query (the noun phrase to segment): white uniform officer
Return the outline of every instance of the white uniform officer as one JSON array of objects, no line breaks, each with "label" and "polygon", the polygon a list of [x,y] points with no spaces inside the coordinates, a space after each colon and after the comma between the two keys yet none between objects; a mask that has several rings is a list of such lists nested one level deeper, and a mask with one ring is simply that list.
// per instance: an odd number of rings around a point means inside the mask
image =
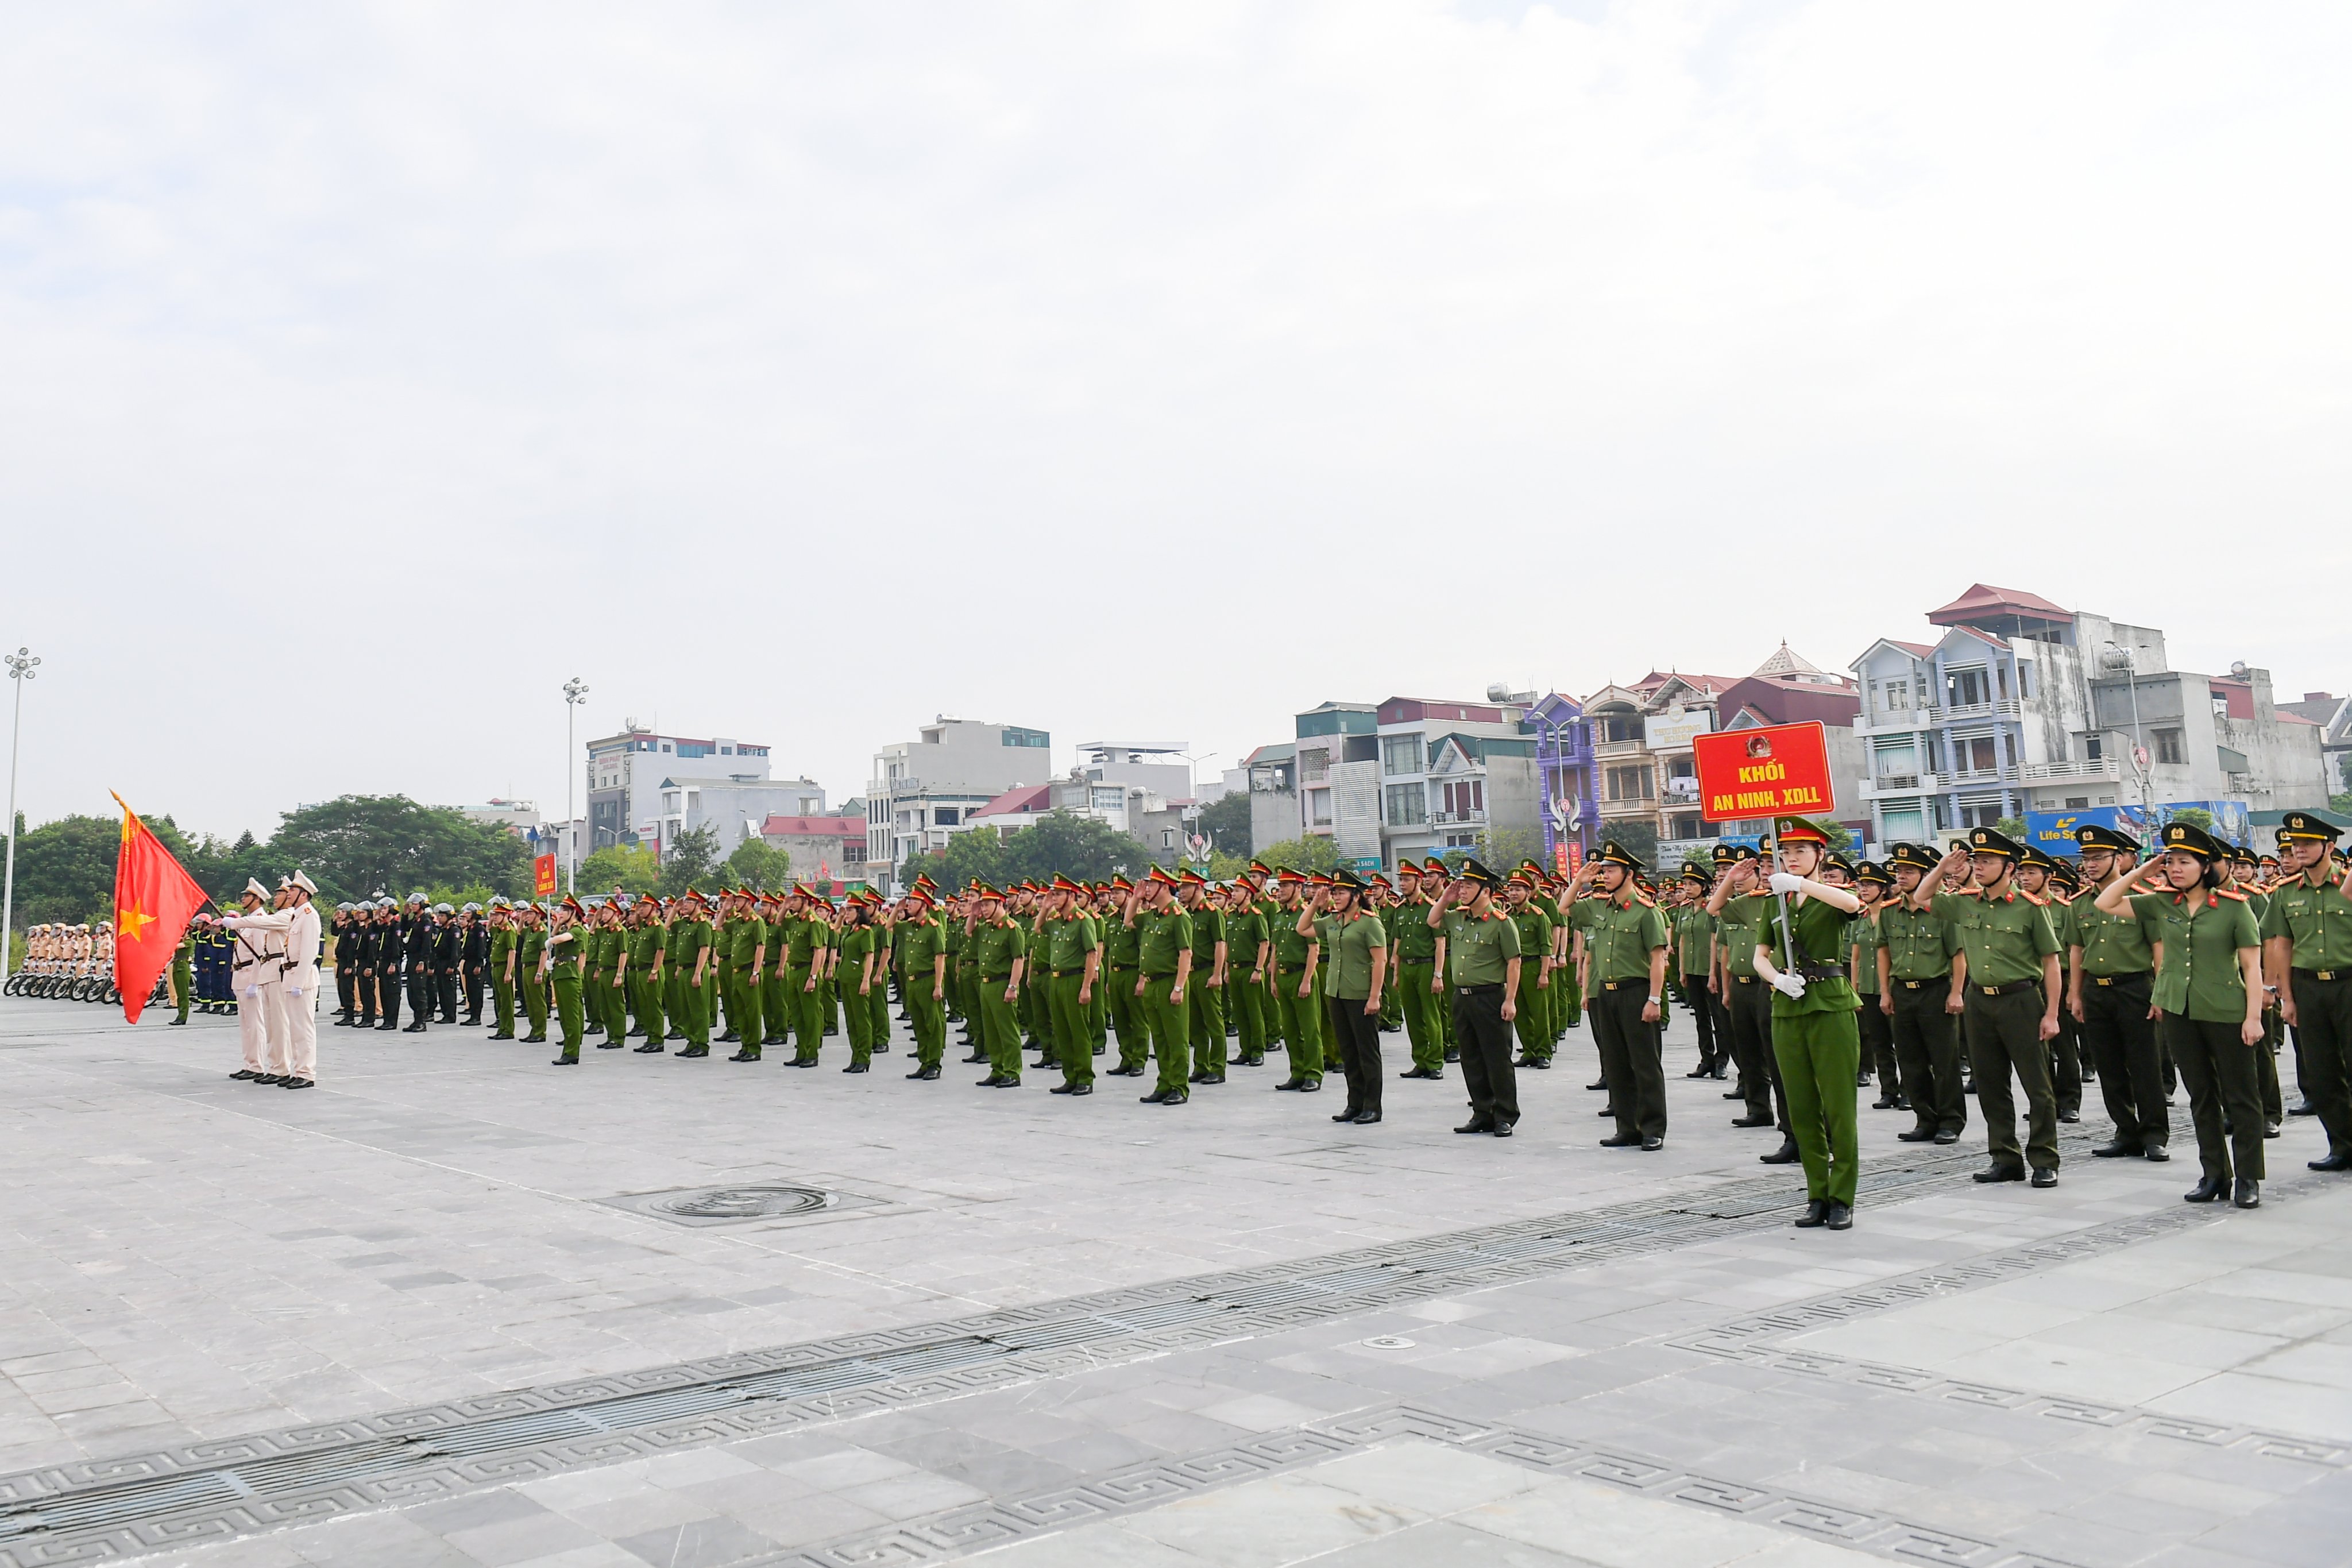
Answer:
[{"label": "white uniform officer", "polygon": [[274,1005],[268,1028],[278,1047],[278,1087],[296,1089],[314,1087],[317,1075],[316,1005],[319,984],[320,920],[312,900],[318,889],[299,868],[280,883],[280,910],[269,915],[234,917],[232,922],[241,932],[266,933],[275,942],[279,956],[269,964],[274,977],[262,986],[264,998]]},{"label": "white uniform officer", "polygon": [[231,989],[237,1005],[245,1066],[231,1079],[275,1084],[284,1076],[281,1042],[273,1037],[273,1030],[282,1035],[277,984],[284,953],[282,924],[273,930],[274,914],[268,910],[272,896],[257,880],[249,878],[241,900],[241,912],[223,918],[234,934],[230,951]]}]

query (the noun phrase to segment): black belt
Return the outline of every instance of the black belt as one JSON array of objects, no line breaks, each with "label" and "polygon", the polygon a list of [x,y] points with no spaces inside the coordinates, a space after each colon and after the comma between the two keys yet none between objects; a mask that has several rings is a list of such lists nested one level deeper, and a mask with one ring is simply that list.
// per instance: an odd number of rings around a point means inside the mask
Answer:
[{"label": "black belt", "polygon": [[2006,996],[2039,985],[2040,982],[2033,979],[2024,979],[1998,985],[1977,984],[1972,986],[1973,990],[1988,997]]},{"label": "black belt", "polygon": [[1085,972],[1082,967],[1078,969],[1056,969],[1049,972],[1049,977],[1058,979],[1083,975]]},{"label": "black belt", "polygon": [[1278,966],[1276,972],[1279,976],[1291,976],[1304,973],[1306,966],[1302,964],[1287,966]]},{"label": "black belt", "polygon": [[2085,976],[2095,986],[2108,987],[2152,980],[2152,970],[2109,975],[2094,975]]},{"label": "black belt", "polygon": [[1142,977],[1148,981],[1165,980],[1173,980],[1176,973],[1175,970],[1166,972],[1151,972],[1144,973]]},{"label": "black belt", "polygon": [[2295,969],[2292,971],[2293,977],[2320,983],[2335,983],[2352,980],[2352,969],[2316,970]]},{"label": "black belt", "polygon": [[979,976],[982,981],[991,983],[1007,981],[1011,979],[1011,972],[1007,971],[994,974],[983,973]]},{"label": "black belt", "polygon": [[1944,974],[1920,979],[1897,979],[1893,983],[1905,989],[1915,991],[1948,983],[1950,977],[1948,972]]},{"label": "black belt", "polygon": [[1729,977],[1738,984],[1744,985],[1750,985],[1758,984],[1758,977],[1751,975],[1741,975],[1736,974]]},{"label": "black belt", "polygon": [[1832,963],[1820,963],[1801,962],[1798,966],[1799,973],[1809,983],[1825,983],[1830,981],[1849,978],[1848,971],[1844,967]]},{"label": "black belt", "polygon": [[1499,992],[1505,988],[1500,983],[1489,983],[1485,984],[1456,986],[1457,994],[1463,995],[1475,995],[1493,992]]},{"label": "black belt", "polygon": [[1626,988],[1642,987],[1645,990],[1648,984],[1646,976],[1639,978],[1630,978],[1615,980],[1605,980],[1601,983],[1601,988],[1605,991],[1614,991]]}]

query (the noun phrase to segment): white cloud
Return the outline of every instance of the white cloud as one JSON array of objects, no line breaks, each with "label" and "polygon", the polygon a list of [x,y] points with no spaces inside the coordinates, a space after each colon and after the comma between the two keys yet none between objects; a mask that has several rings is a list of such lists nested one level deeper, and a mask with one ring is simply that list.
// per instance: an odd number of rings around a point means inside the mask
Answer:
[{"label": "white cloud", "polygon": [[2167,627],[2183,661],[2270,663],[2294,689],[2347,680],[2333,619],[2284,611],[2305,575],[2343,568],[2345,16],[2320,6],[1760,5],[1445,6],[1353,0],[1318,6],[49,8],[0,21],[0,497],[12,525],[3,635],[48,653],[24,784],[35,819],[125,794],[206,826],[268,828],[276,809],[352,788],[562,798],[561,679],[588,677],[596,717],[745,734],[846,793],[873,749],[942,710],[1087,731],[1187,735],[1230,758],[1324,697],[1468,691],[1502,679],[1583,689],[1662,664],[1739,671],[1785,637],[1828,667],[1980,577]]}]

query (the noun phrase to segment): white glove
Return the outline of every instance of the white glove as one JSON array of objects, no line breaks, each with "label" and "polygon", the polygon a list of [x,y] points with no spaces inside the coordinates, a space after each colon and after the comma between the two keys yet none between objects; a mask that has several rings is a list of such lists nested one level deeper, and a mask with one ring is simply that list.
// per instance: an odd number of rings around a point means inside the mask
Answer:
[{"label": "white glove", "polygon": [[1805,994],[1805,983],[1801,976],[1793,973],[1782,973],[1776,976],[1772,983],[1775,989],[1791,999],[1800,999]]},{"label": "white glove", "polygon": [[303,988],[299,986],[287,986],[286,994],[289,999],[298,999],[305,994]]},{"label": "white glove", "polygon": [[1784,894],[1801,892],[1803,883],[1803,879],[1792,873],[1782,871],[1777,871],[1770,874],[1768,879],[1769,889],[1777,894]]}]

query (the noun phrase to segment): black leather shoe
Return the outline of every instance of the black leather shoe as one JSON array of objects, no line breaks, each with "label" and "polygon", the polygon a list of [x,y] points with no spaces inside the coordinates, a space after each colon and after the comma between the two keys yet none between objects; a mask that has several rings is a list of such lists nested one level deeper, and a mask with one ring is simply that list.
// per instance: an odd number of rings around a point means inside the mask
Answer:
[{"label": "black leather shoe", "polygon": [[2264,1135],[2265,1139],[2274,1139],[2280,1137],[2282,1132],[2282,1125],[2279,1121],[2270,1121],[2265,1122]]},{"label": "black leather shoe", "polygon": [[1775,1118],[1769,1114],[1749,1115],[1735,1119],[1731,1125],[1737,1128],[1759,1128],[1775,1125]]},{"label": "black leather shoe", "polygon": [[975,1080],[975,1087],[991,1088],[1000,1087],[1005,1080],[1003,1074],[992,1073],[979,1080]]},{"label": "black leather shoe", "polygon": [[1908,1142],[1925,1142],[1933,1140],[1937,1135],[1933,1129],[1916,1128],[1896,1133],[1897,1141]]},{"label": "black leather shoe", "polygon": [[2032,1173],[2031,1185],[2036,1189],[2051,1188],[2058,1185],[2058,1172],[2053,1168],[2038,1168]]},{"label": "black leather shoe", "polygon": [[1956,1144],[1959,1139],[1959,1132],[1951,1131],[1940,1131],[1935,1135],[1934,1142],[1938,1145],[1948,1145]]},{"label": "black leather shoe", "polygon": [[184,1026],[188,1020],[184,1017],[176,1016],[168,1021],[170,1026]]},{"label": "black leather shoe", "polygon": [[249,1080],[260,1075],[252,1069],[241,1069],[228,1076],[233,1080]]},{"label": "black leather shoe", "polygon": [[2142,1153],[2145,1159],[2153,1163],[2165,1163],[2169,1161],[2171,1157],[2166,1146],[2162,1144],[2151,1144],[2144,1147]]},{"label": "black leather shoe", "polygon": [[635,1054],[664,1054],[667,1047],[657,1042],[650,1042],[634,1048]]},{"label": "black leather shoe", "polygon": [[1724,1092],[1720,1097],[1727,1100],[1740,1100],[1746,1098],[1744,1090],[1735,1088],[1734,1089]]},{"label": "black leather shoe", "polygon": [[1622,1134],[1614,1134],[1599,1141],[1599,1146],[1606,1148],[1624,1148],[1638,1147],[1641,1142],[1639,1135]]},{"label": "black leather shoe", "polygon": [[2141,1157],[2145,1152],[2142,1146],[2130,1145],[2116,1141],[2095,1148],[2090,1152],[2095,1158],[2103,1158]]},{"label": "black leather shoe", "polygon": [[1803,1228],[1819,1227],[1825,1224],[1828,1205],[1826,1200],[1809,1200],[1803,1212],[1793,1223],[1795,1227]]},{"label": "black leather shoe", "polygon": [[1514,1135],[1514,1127],[1510,1122],[1497,1122],[1493,1129],[1493,1136],[1499,1138],[1507,1138]]},{"label": "black leather shoe", "polygon": [[1351,1105],[1347,1107],[1341,1112],[1332,1115],[1331,1120],[1335,1122],[1351,1122],[1360,1112],[1360,1108]]},{"label": "black leather shoe", "polygon": [[1664,1138],[1656,1137],[1646,1137],[1642,1140],[1641,1146],[1643,1152],[1658,1152],[1664,1148]]},{"label": "black leather shoe", "polygon": [[1399,1079],[1437,1079],[1444,1076],[1440,1072],[1419,1067],[1397,1074]]},{"label": "black leather shoe", "polygon": [[1600,1119],[1613,1119],[1615,1115],[1613,1106],[1604,1105],[1596,1114]]},{"label": "black leather shoe", "polygon": [[2305,1116],[2316,1114],[2318,1108],[2307,1100],[2287,1109],[2288,1116]]},{"label": "black leather shoe", "polygon": [[1202,1076],[1197,1081],[1205,1086],[1221,1086],[1226,1081],[1225,1075],[1221,1071]]},{"label": "black leather shoe", "polygon": [[730,1029],[719,1036],[718,1043],[739,1043],[740,1039],[740,1032],[734,1029]]},{"label": "black leather shoe", "polygon": [[707,1046],[698,1047],[690,1046],[675,1054],[682,1058],[705,1058],[709,1057],[709,1051]]},{"label": "black leather shoe", "polygon": [[749,1062],[757,1061],[761,1059],[758,1054],[751,1051],[740,1050],[725,1059],[735,1062]]},{"label": "black leather shoe", "polygon": [[2026,1180],[2026,1172],[2022,1167],[2000,1163],[1996,1163],[1973,1174],[1972,1179],[1979,1184],[1990,1184],[2011,1182],[2021,1182]]},{"label": "black leather shoe", "polygon": [[919,1066],[915,1070],[904,1075],[905,1079],[908,1080],[920,1080],[923,1077],[926,1069]]},{"label": "black leather shoe", "polygon": [[1139,1102],[1147,1104],[1160,1104],[1168,1099],[1170,1091],[1163,1089],[1156,1089],[1150,1093],[1139,1097]]},{"label": "black leather shoe", "polygon": [[559,1067],[579,1065],[576,1058],[560,1057],[551,1060],[551,1065]]},{"label": "black leather shoe", "polygon": [[1785,1141],[1780,1148],[1770,1154],[1759,1157],[1760,1163],[1779,1164],[1797,1163],[1801,1154],[1793,1141]]},{"label": "black leather shoe", "polygon": [[395,1030],[397,1026],[394,1023],[388,1021],[377,1025],[376,1028],[380,1032]]},{"label": "black leather shoe", "polygon": [[[1605,1079],[1586,1085],[1588,1091],[1605,1091],[1610,1088]],[[1527,1058],[1522,1058],[1519,1065],[1524,1065]]]},{"label": "black leather shoe", "polygon": [[1706,1079],[1711,1076],[1709,1068],[1703,1063],[1701,1066],[1684,1075],[1686,1079]]},{"label": "black leather shoe", "polygon": [[1311,1092],[1319,1092],[1322,1079],[1318,1078],[1310,1079],[1302,1079],[1298,1086],[1298,1091],[1303,1093]]},{"label": "black leather shoe", "polygon": [[549,1037],[543,1033],[536,1033],[524,1037],[522,1043],[546,1043]]},{"label": "black leather shoe", "polygon": [[1893,1098],[1883,1097],[1872,1102],[1871,1109],[1877,1110],[1891,1110],[1897,1109],[1897,1103]]},{"label": "black leather shoe", "polygon": [[256,1074],[248,1080],[254,1084],[267,1086],[275,1086],[281,1081],[280,1075],[268,1074]]},{"label": "black leather shoe", "polygon": [[922,1068],[919,1076],[924,1081],[934,1081],[939,1079],[941,1074],[941,1068],[935,1065]]},{"label": "black leather shoe", "polygon": [[1853,1222],[1851,1207],[1842,1202],[1832,1201],[1828,1204],[1825,1221],[1827,1228],[1841,1231],[1850,1229]]},{"label": "black leather shoe", "polygon": [[2317,1172],[2338,1172],[2352,1170],[2352,1154],[2332,1152],[2321,1159],[2305,1163],[2308,1169]]},{"label": "black leather shoe", "polygon": [[2225,1194],[2228,1184],[2220,1179],[2206,1175],[2200,1179],[2195,1187],[2182,1196],[2185,1202],[2199,1204],[2213,1202]]},{"label": "black leather shoe", "polygon": [[1189,1092],[1182,1090],[1175,1090],[1168,1094],[1160,1103],[1164,1106],[1176,1106],[1187,1103],[1189,1100]]},{"label": "black leather shoe", "polygon": [[1551,1070],[1553,1064],[1553,1059],[1548,1056],[1534,1060],[1531,1064],[1533,1069],[1540,1071]]},{"label": "black leather shoe", "polygon": [[1490,1119],[1477,1118],[1453,1130],[1456,1134],[1474,1134],[1492,1132],[1496,1125]]},{"label": "black leather shoe", "polygon": [[1066,1095],[1071,1093],[1076,1086],[1066,1084],[1061,1084],[1049,1087],[1049,1093],[1055,1095]]},{"label": "black leather shoe", "polygon": [[1381,1120],[1381,1113],[1375,1110],[1369,1110],[1353,1118],[1353,1125],[1370,1125],[1379,1123]]},{"label": "black leather shoe", "polygon": [[845,1066],[842,1071],[846,1074],[864,1074],[869,1071],[868,1064],[856,1063],[853,1062]]},{"label": "black leather shoe", "polygon": [[2232,1202],[2235,1207],[2242,1209],[2252,1209],[2260,1207],[2259,1184],[2252,1179],[2240,1178],[2235,1182]]},{"label": "black leather shoe", "polygon": [[1093,1089],[1091,1083],[1083,1082],[1069,1087],[1067,1092],[1074,1097],[1092,1095]]},{"label": "black leather shoe", "polygon": [[2062,1123],[2071,1124],[2079,1123],[2081,1119],[2078,1111],[2064,1110],[2061,1110],[2057,1114],[2057,1121]]},{"label": "black leather shoe", "polygon": [[412,1033],[427,1032],[429,1026],[422,1022],[415,1022],[404,1028],[401,1032]]},{"label": "black leather shoe", "polygon": [[1275,1087],[1277,1091],[1296,1091],[1301,1088],[1303,1080],[1293,1077],[1277,1083]]},{"label": "black leather shoe", "polygon": [[984,1064],[988,1059],[986,1052],[975,1051],[961,1059],[964,1063],[972,1064]]},{"label": "black leather shoe", "polygon": [[[278,1087],[289,1089],[301,1089],[314,1087],[314,1080],[298,1077],[289,1077],[280,1079]],[[2254,1206],[2252,1205],[2242,1203],[2240,1206]]]}]

